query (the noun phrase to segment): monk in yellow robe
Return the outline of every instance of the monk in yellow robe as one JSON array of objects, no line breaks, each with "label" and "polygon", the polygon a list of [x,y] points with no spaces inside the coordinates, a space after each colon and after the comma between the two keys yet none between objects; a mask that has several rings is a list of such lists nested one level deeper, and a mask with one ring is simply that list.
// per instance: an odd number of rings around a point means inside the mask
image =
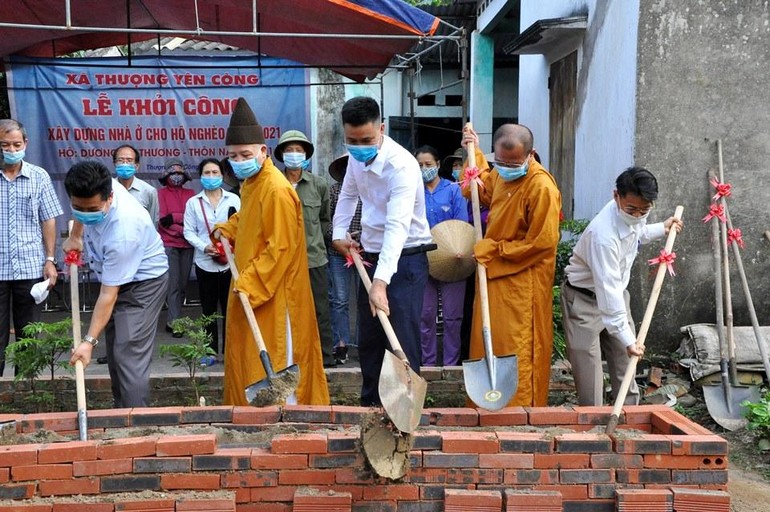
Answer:
[{"label": "monk in yellow robe", "polygon": [[[217,224],[215,229],[234,244],[234,258],[241,277],[233,283],[234,288],[247,294],[275,370],[280,370],[291,364],[298,364],[301,376],[296,392],[296,403],[318,405],[329,404],[329,394],[323,365],[320,341],[309,278],[301,202],[291,185],[268,157],[262,129],[245,100],[239,97],[226,136],[230,163],[236,176],[241,180],[241,210],[224,223]],[[241,301],[235,297],[228,302],[227,319],[227,341],[225,345],[224,403],[228,405],[248,405],[244,391],[246,387],[266,377]]]},{"label": "monk in yellow robe", "polygon": [[[475,245],[474,254],[477,261],[486,267],[487,275],[493,349],[496,356],[516,354],[518,359],[518,388],[508,406],[547,406],[553,340],[552,302],[557,244],[560,236],[559,223],[561,196],[554,179],[534,158],[532,133],[526,126],[507,124],[500,127],[494,134],[495,165],[492,171],[478,147],[478,137],[472,129],[464,129],[463,144],[475,142],[476,160],[483,186],[479,188],[480,202],[490,208],[485,237]],[[474,304],[470,350],[470,358],[484,358],[479,293],[477,288]],[[471,189],[467,186],[463,193],[470,199]]]}]

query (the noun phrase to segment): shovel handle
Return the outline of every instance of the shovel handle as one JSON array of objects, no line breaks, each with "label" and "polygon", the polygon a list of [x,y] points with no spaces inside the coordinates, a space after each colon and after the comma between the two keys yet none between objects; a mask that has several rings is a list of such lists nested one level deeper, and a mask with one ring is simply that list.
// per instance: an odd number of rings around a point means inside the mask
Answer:
[{"label": "shovel handle", "polygon": [[[70,283],[71,309],[73,340],[73,349],[77,349],[82,340],[81,323],[80,318],[78,264],[74,263],[69,267]],[[79,415],[85,418],[86,404],[85,382],[84,375],[84,367],[82,361],[78,360],[75,365],[77,406]],[[82,428],[80,428],[79,436],[81,441],[85,441],[88,433]],[[72,230],[72,224],[70,224],[70,233]]]},{"label": "shovel handle", "polygon": [[[255,340],[259,352],[260,358],[266,371],[267,377],[271,378],[275,376],[267,351],[262,335],[246,293],[239,290],[237,293],[243,308],[246,318]],[[240,275],[236,266],[229,242],[220,235],[218,237],[222,244],[231,271],[233,282],[239,279]]]},{"label": "shovel handle", "polygon": [[[377,316],[381,323],[384,331],[395,355],[407,365],[409,365],[409,361],[400,344],[387,315],[381,309],[376,309]],[[368,274],[358,253],[354,250],[349,250],[357,270],[368,294],[372,285]]]},{"label": "shovel handle", "polygon": [[[663,281],[667,272],[667,264],[662,262],[659,265],[651,293],[637,338],[637,343],[644,347],[645,342],[652,318],[660,293]],[[614,432],[616,426],[630,386],[635,374],[639,356],[632,356],[627,368],[619,391],[616,398],[611,417],[606,429],[606,433],[610,434]],[[671,253],[677,234],[677,231],[672,224],[668,234],[665,245],[665,251]],[[683,211],[683,206],[676,206],[674,217],[676,220],[681,219]]]},{"label": "shovel handle", "polygon": [[[482,339],[484,346],[488,368],[493,388],[495,385],[496,379],[495,368],[493,362],[493,353],[491,333],[491,321],[489,307],[486,267],[477,261],[477,274],[479,289],[479,297],[482,322]],[[475,179],[471,181],[471,192],[474,227],[477,242],[481,241],[483,237],[480,209],[480,203],[478,185]],[[474,168],[477,166],[474,143],[467,143],[467,155],[468,168]],[[465,127],[472,129],[472,123],[468,122]]]},{"label": "shovel handle", "polygon": [[[767,377],[770,379],[770,361],[768,357],[765,341],[760,329],[755,307],[752,298],[742,261],[742,257],[737,243],[732,243],[733,252],[741,281],[748,308],[753,329],[758,345]],[[720,181],[724,183],[724,176],[721,139],[717,139],[717,144]],[[727,225],[723,231],[732,230],[733,226],[727,204],[723,196],[721,199],[727,221]],[[731,352],[730,357],[733,362],[735,359],[735,353],[734,340],[732,340]],[[730,370],[735,371],[735,363]]]}]

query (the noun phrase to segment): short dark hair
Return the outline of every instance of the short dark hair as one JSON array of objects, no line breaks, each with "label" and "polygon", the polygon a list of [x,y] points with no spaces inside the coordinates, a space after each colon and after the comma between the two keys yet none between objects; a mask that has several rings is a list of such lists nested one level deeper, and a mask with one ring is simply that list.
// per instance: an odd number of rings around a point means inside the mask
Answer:
[{"label": "short dark hair", "polygon": [[212,163],[218,166],[219,170],[224,174],[222,166],[222,162],[217,159],[213,158],[204,158],[199,164],[197,168],[198,175],[202,175],[203,169],[207,164]]},{"label": "short dark hair", "polygon": [[378,103],[373,98],[362,96],[352,98],[345,103],[342,108],[341,115],[343,124],[348,124],[352,126],[361,126],[371,122],[379,124],[381,120],[380,108]]},{"label": "short dark hair", "polygon": [[619,175],[616,181],[616,190],[621,197],[625,197],[629,193],[637,195],[650,202],[654,202],[657,198],[658,194],[658,186],[656,178],[651,172],[644,168],[635,166],[627,168],[624,172]]},{"label": "short dark hair", "polygon": [[428,145],[423,145],[418,148],[414,151],[414,155],[416,158],[418,154],[424,153],[431,154],[440,166],[440,160],[437,149],[432,146]]},{"label": "short dark hair", "polygon": [[130,148],[134,153],[135,157],[135,163],[139,164],[140,160],[140,152],[133,146],[129,144],[123,144],[115,149],[112,153],[112,157],[114,164],[116,161],[118,151],[124,148]]},{"label": "short dark hair", "polygon": [[103,200],[107,200],[112,192],[112,179],[110,170],[103,164],[97,161],[88,160],[74,164],[67,173],[64,182],[65,188],[69,197],[86,198],[90,198],[98,194]]}]

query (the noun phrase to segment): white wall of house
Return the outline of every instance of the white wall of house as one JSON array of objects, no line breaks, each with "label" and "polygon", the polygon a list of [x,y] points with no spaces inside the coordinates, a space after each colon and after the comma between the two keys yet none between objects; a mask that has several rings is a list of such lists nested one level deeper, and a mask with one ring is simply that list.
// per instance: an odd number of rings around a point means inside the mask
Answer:
[{"label": "white wall of house", "polygon": [[[588,28],[578,50],[578,62],[575,167],[575,218],[592,218],[610,198],[616,176],[624,169],[634,163],[634,148],[636,113],[637,36],[639,13],[639,0],[608,1],[598,0],[521,0],[521,31],[525,30],[538,20],[588,14]],[[546,163],[549,156],[549,101],[548,80],[550,64],[564,56],[522,55],[520,61],[519,86],[519,121],[533,129],[537,149]]]}]

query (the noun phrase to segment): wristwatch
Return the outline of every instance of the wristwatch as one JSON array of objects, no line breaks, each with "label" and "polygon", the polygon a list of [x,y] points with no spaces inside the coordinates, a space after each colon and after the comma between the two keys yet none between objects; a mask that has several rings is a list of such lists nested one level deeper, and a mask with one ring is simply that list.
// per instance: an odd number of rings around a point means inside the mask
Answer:
[{"label": "wristwatch", "polygon": [[49,256],[45,258],[46,262],[50,262],[54,264],[55,267],[57,264],[57,262],[54,256]]},{"label": "wristwatch", "polygon": [[89,335],[84,335],[82,341],[88,343],[92,345],[92,347],[96,347],[99,343],[99,340]]}]

